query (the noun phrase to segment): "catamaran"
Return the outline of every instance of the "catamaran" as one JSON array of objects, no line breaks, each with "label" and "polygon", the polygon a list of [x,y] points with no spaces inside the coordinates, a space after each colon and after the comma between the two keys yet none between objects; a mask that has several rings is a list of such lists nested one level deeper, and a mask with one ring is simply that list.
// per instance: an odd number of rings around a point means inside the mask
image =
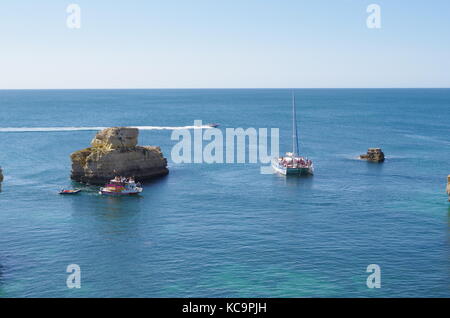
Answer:
[{"label": "catamaran", "polygon": [[272,166],[275,171],[281,174],[286,175],[313,175],[314,171],[313,164],[311,160],[298,154],[298,148],[299,150],[298,141],[298,133],[297,129],[296,114],[295,97],[293,94],[292,101],[293,120],[292,125],[293,133],[292,148],[292,152],[287,152],[284,157],[274,158],[272,161]]}]

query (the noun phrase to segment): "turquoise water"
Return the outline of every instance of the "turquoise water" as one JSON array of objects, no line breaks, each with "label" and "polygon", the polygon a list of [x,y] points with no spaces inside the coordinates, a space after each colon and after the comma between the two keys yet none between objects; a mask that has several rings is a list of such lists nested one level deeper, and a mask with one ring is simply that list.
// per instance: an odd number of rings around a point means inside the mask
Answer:
[{"label": "turquoise water", "polygon": [[[450,296],[450,208],[445,191],[446,178],[450,171],[450,90],[296,90],[302,151],[315,161],[316,175],[311,178],[288,178],[260,174],[260,164],[174,164],[169,156],[174,143],[169,130],[147,130],[140,133],[140,145],[160,145],[169,162],[170,176],[146,185],[142,196],[125,198],[100,197],[93,186],[77,196],[59,196],[56,192],[63,186],[71,186],[69,153],[88,146],[95,132],[74,130],[63,131],[9,132],[1,128],[16,127],[77,127],[133,125],[146,126],[192,126],[194,119],[220,123],[220,128],[280,127],[282,152],[290,148],[290,90],[122,90],[0,91],[0,160],[5,176],[0,197],[0,297],[185,297],[189,296],[322,297],[373,297]],[[387,155],[387,161],[379,166],[355,159],[370,146],[381,146]],[[81,267],[81,289],[67,289],[66,266],[75,263]],[[366,266],[377,263],[381,268],[381,289],[367,289]]]}]

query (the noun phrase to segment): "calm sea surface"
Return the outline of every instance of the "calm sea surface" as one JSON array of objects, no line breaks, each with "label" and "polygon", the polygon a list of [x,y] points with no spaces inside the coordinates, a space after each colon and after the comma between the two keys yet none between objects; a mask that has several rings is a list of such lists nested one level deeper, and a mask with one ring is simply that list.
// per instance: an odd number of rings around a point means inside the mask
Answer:
[{"label": "calm sea surface", "polygon": [[[171,161],[171,130],[148,130],[140,132],[140,145],[160,145],[169,162],[170,176],[146,185],[140,197],[116,198],[98,196],[96,187],[88,187],[78,196],[61,196],[56,193],[61,187],[77,186],[70,181],[70,153],[88,146],[96,131],[76,130],[81,127],[136,126],[187,126],[197,119],[220,124],[220,128],[280,128],[281,151],[288,151],[291,144],[291,121],[290,90],[92,90],[0,91],[0,161],[5,177],[0,195],[0,297],[203,297],[310,297],[375,297],[450,296],[450,206],[445,192],[446,178],[450,171],[450,90],[317,90],[296,90],[302,153],[315,160],[316,174],[313,178],[289,178],[260,174],[260,164],[176,164]],[[372,146],[381,146],[388,157],[384,164],[371,164],[355,158]],[[66,266],[77,263],[81,268],[81,289],[67,289]],[[381,266],[381,289],[368,289],[366,268],[370,263]],[[73,127],[66,131],[8,132],[10,127]]]}]

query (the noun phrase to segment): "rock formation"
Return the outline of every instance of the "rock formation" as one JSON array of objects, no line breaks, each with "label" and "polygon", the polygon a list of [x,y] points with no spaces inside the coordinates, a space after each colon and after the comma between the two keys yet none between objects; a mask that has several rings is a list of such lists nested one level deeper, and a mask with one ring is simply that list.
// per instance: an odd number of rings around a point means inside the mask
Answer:
[{"label": "rock formation", "polygon": [[0,193],[2,189],[2,187],[3,175],[1,167],[0,168]]},{"label": "rock formation", "polygon": [[374,162],[382,162],[386,159],[385,158],[384,154],[380,148],[369,148],[366,154],[360,155],[360,159],[362,159]]},{"label": "rock formation", "polygon": [[117,127],[105,129],[97,133],[91,143],[91,147],[71,153],[72,166],[71,178],[76,181],[91,184],[102,185],[116,176],[134,177],[136,181],[143,182],[161,176],[168,174],[167,162],[162,153],[160,147],[152,146],[137,146],[139,130],[137,128]]},{"label": "rock formation", "polygon": [[446,190],[449,197],[448,198],[449,202],[450,200],[450,175],[448,175],[447,184]]}]

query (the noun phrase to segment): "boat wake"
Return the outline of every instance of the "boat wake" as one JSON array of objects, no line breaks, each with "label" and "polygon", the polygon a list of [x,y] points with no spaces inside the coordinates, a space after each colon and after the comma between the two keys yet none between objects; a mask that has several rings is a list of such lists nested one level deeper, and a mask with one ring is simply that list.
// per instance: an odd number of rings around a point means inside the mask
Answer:
[{"label": "boat wake", "polygon": [[410,138],[422,140],[429,142],[433,142],[448,145],[450,145],[450,142],[446,140],[444,140],[430,136],[426,136],[413,134],[404,134],[405,137]]},{"label": "boat wake", "polygon": [[[17,128],[11,127],[7,127],[5,128],[0,128],[0,132],[55,132],[78,131],[96,131],[103,130],[109,127],[15,127]],[[205,129],[214,128],[210,125],[204,125],[200,126],[182,126],[178,127],[162,126],[128,126],[132,128],[137,128],[140,130],[174,130],[197,129]]]}]

